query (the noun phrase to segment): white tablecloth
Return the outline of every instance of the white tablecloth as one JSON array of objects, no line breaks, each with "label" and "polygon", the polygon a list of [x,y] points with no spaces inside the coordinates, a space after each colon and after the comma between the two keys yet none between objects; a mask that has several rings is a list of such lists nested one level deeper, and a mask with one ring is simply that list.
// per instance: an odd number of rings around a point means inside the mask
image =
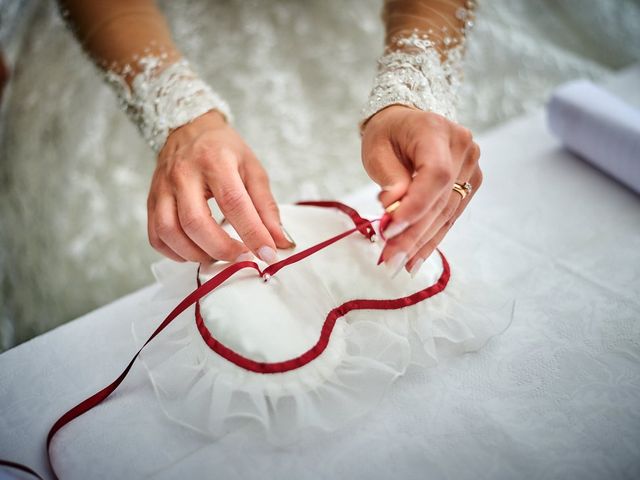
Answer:
[{"label": "white tablecloth", "polygon": [[[425,370],[415,367],[397,381],[377,409],[354,428],[278,450],[240,432],[213,442],[169,421],[160,410],[144,368],[140,364],[111,399],[63,429],[55,439],[54,457],[62,478],[221,478],[230,479],[273,478],[368,479],[407,478],[504,479],[519,478],[640,478],[640,198],[564,150],[547,132],[543,112],[508,123],[480,138],[485,182],[470,208],[441,246],[456,269],[456,251],[469,248],[481,250],[485,278],[508,283],[504,293],[515,300],[512,326],[481,350]],[[134,353],[130,322],[148,305],[157,287],[152,285],[0,355],[0,458],[23,462],[45,473],[44,438],[53,421],[68,408],[114,379]],[[372,204],[375,189],[367,189],[346,200],[362,209]],[[618,90],[633,91],[638,79],[619,83]],[[478,285],[478,289],[493,288],[490,281]]]}]

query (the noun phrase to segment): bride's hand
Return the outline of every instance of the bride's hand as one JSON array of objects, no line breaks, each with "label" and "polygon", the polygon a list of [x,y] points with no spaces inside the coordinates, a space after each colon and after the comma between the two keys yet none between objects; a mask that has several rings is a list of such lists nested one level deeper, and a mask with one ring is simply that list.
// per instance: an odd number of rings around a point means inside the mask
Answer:
[{"label": "bride's hand", "polygon": [[[217,111],[210,111],[171,133],[159,154],[148,197],[148,234],[151,245],[164,255],[178,261],[186,260],[206,263],[213,259],[233,261],[249,250],[266,262],[273,263],[276,259],[276,247],[285,248],[292,246],[282,229],[277,205],[270,190],[268,176],[253,153],[238,134]],[[206,200],[211,197],[215,199],[222,212],[238,233],[244,244],[231,238],[212,217]]]},{"label": "bride's hand", "polygon": [[[482,181],[482,174],[478,164],[480,151],[469,130],[437,114],[399,105],[394,105],[381,110],[368,120],[364,127],[362,142],[362,159],[367,174],[383,188],[379,198],[385,208],[400,199],[400,205],[392,214],[393,220],[385,231],[387,242],[380,257],[395,274],[404,266],[413,276],[418,271],[423,262],[433,251],[465,208]],[[469,182],[472,186],[472,192],[464,198],[452,189],[454,182]]]}]

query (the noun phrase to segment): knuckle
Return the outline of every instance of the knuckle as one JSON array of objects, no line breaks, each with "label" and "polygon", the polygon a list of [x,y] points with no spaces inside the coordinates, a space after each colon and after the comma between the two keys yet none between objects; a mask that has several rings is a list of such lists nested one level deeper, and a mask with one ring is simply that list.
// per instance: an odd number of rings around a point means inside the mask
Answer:
[{"label": "knuckle", "polygon": [[446,185],[454,181],[454,173],[450,165],[444,162],[440,162],[433,165],[431,174],[433,175],[435,181],[441,185]]},{"label": "knuckle", "polygon": [[219,191],[215,197],[220,206],[225,209],[232,214],[240,210],[243,202],[243,192],[236,188],[222,187]]},{"label": "knuckle", "polygon": [[435,130],[444,129],[448,128],[447,123],[448,125],[448,120],[444,117],[440,115],[430,112],[428,112],[422,116],[422,120],[423,126],[431,130]]},{"label": "knuckle", "polygon": [[189,166],[185,161],[178,160],[173,163],[169,170],[168,175],[169,180],[173,183],[176,184],[180,183],[188,176]]},{"label": "knuckle", "polygon": [[238,157],[233,149],[227,146],[223,145],[217,145],[216,147],[210,150],[208,155],[210,159],[215,159],[215,163],[217,163],[222,166],[237,165],[238,161]]},{"label": "knuckle", "polygon": [[157,235],[149,233],[148,237],[150,245],[155,249],[158,250],[163,246],[163,243]]},{"label": "knuckle", "polygon": [[476,143],[474,141],[472,148],[472,154],[475,161],[478,161],[481,155],[481,151],[480,146]]},{"label": "knuckle", "polygon": [[180,222],[183,228],[187,232],[195,232],[200,231],[203,227],[206,219],[201,215],[188,211],[181,217]]},{"label": "knuckle", "polygon": [[170,237],[175,233],[176,227],[175,223],[166,219],[159,218],[156,222],[155,227],[157,234],[160,239]]},{"label": "knuckle", "polygon": [[465,127],[459,127],[457,132],[459,140],[462,144],[467,145],[473,143],[473,135],[471,131],[467,128]]},{"label": "knuckle", "polygon": [[261,236],[261,229],[257,225],[253,224],[248,224],[242,228],[241,236],[246,243],[255,243],[255,240]]}]

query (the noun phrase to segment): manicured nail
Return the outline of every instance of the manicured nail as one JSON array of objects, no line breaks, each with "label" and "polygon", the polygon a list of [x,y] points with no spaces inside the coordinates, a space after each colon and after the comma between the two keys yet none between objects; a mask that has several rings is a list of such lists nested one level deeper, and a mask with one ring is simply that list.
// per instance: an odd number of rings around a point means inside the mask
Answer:
[{"label": "manicured nail", "polygon": [[425,260],[421,258],[418,258],[413,265],[410,270],[410,274],[412,279],[416,276],[423,264]]},{"label": "manicured nail", "polygon": [[291,245],[291,249],[292,248],[296,246],[296,243],[293,239],[289,233],[285,228],[281,222],[280,225],[282,232],[286,239]]},{"label": "manicured nail", "polygon": [[237,257],[234,263],[236,263],[244,261],[251,261],[254,259],[254,255],[250,252],[244,252]]},{"label": "manicured nail", "polygon": [[258,255],[261,260],[269,264],[271,264],[277,261],[277,254],[275,250],[268,246],[263,246],[258,249]]},{"label": "manicured nail", "polygon": [[398,235],[404,231],[409,226],[407,222],[403,221],[404,222],[397,222],[393,221],[386,229],[384,233],[386,239],[390,239]]},{"label": "manicured nail", "polygon": [[397,252],[399,253],[394,254],[390,259],[385,262],[385,266],[390,274],[391,278],[393,278],[401,271],[408,261],[408,257],[406,253],[402,252]]}]

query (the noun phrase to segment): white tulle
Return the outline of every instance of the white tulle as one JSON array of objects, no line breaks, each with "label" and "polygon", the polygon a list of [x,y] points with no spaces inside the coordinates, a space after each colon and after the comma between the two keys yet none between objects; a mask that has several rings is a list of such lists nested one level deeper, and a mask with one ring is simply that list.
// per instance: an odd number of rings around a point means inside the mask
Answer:
[{"label": "white tulle", "polygon": [[[205,343],[196,327],[194,307],[189,309],[143,351],[142,359],[147,367],[161,406],[171,419],[204,433],[218,437],[244,424],[256,422],[262,426],[268,440],[275,444],[290,443],[307,431],[339,429],[372,409],[397,377],[403,374],[411,362],[426,367],[436,365],[440,358],[479,349],[489,338],[504,330],[509,320],[503,299],[487,291],[478,292],[473,299],[474,286],[464,281],[452,266],[451,278],[445,290],[415,305],[396,310],[354,310],[337,320],[328,345],[321,355],[301,368],[281,373],[264,374],[246,370],[218,355]],[[276,362],[299,356],[317,341],[326,316],[331,309],[351,299],[392,299],[407,296],[437,282],[443,272],[443,264],[437,251],[426,262],[414,280],[405,271],[392,280],[382,266],[375,266],[381,248],[357,233],[302,261],[282,269],[265,284],[254,270],[243,270],[201,301],[201,313],[208,329],[217,340],[247,358],[257,361]],[[133,329],[137,344],[141,346],[150,330],[185,296],[196,287],[197,267],[165,261],[154,266],[154,272],[162,287],[148,316],[134,320]],[[304,206],[283,206],[280,211],[284,222],[297,244],[296,252],[353,226],[349,218],[337,210]],[[201,272],[201,281],[205,281],[228,264],[215,264]]]}]

